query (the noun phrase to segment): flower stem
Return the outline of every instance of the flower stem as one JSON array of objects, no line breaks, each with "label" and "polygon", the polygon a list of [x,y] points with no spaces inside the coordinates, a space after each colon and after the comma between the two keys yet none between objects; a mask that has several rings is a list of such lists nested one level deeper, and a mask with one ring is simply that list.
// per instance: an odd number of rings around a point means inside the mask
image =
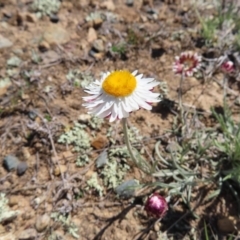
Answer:
[{"label": "flower stem", "polygon": [[179,88],[178,97],[179,103],[180,117],[183,124],[184,121],[184,117],[182,101],[182,86],[184,78],[183,74],[182,74],[180,79]]},{"label": "flower stem", "polygon": [[122,119],[123,129],[125,141],[126,146],[127,144],[127,148],[129,152],[130,156],[132,160],[136,167],[137,166],[139,165],[137,163],[138,161],[135,156],[133,152],[131,144],[129,139],[128,132],[127,123],[127,119],[125,118]]}]

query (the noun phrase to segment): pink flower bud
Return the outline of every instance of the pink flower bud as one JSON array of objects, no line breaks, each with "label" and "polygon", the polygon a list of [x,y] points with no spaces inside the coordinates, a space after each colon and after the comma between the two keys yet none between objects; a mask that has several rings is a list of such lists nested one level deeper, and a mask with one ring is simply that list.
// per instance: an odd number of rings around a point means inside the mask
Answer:
[{"label": "pink flower bud", "polygon": [[229,73],[233,71],[234,71],[234,63],[231,61],[228,61],[224,62],[221,66],[221,68],[224,72]]},{"label": "pink flower bud", "polygon": [[144,209],[146,210],[148,215],[158,218],[162,218],[164,216],[168,209],[168,205],[166,199],[158,194],[159,193],[153,193],[148,199],[145,204],[145,205]]}]

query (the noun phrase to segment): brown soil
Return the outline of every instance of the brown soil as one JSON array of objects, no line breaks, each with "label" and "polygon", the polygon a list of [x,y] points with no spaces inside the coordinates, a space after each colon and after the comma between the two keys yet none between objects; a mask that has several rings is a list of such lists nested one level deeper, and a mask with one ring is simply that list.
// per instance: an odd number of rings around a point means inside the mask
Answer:
[{"label": "brown soil", "polygon": [[[230,196],[221,196],[213,202],[202,201],[198,206],[201,190],[196,195],[193,205],[199,218],[195,218],[190,214],[184,215],[187,211],[181,202],[176,208],[177,198],[172,200],[169,216],[158,225],[153,222],[143,210],[143,200],[153,189],[147,187],[137,193],[134,201],[118,199],[114,191],[105,189],[103,197],[99,197],[94,191],[84,192],[84,197],[75,199],[74,191],[85,187],[87,181],[96,170],[93,161],[109,142],[104,136],[110,126],[116,128],[122,145],[121,123],[117,122],[110,125],[106,119],[101,130],[86,129],[90,133],[95,130],[90,143],[96,148],[90,154],[92,162],[83,167],[76,167],[76,154],[64,145],[57,143],[58,138],[66,129],[70,129],[82,114],[86,114],[86,109],[82,105],[83,88],[71,85],[65,76],[73,69],[83,72],[89,71],[95,78],[99,78],[101,72],[119,69],[137,70],[145,75],[167,83],[168,91],[167,98],[173,102],[176,110],[180,77],[171,72],[174,59],[181,51],[190,50],[203,53],[205,49],[195,47],[197,31],[200,27],[198,22],[188,1],[134,1],[134,6],[128,6],[125,0],[112,1],[82,0],[62,1],[61,7],[57,15],[60,21],[53,23],[47,15],[39,19],[29,10],[32,0],[12,1],[0,1],[0,34],[12,42],[11,47],[1,48],[0,69],[1,80],[9,75],[9,71],[16,71],[10,76],[11,84],[4,88],[0,88],[1,110],[0,128],[1,140],[1,162],[5,155],[14,155],[27,163],[28,169],[22,176],[18,176],[15,171],[8,173],[1,163],[0,170],[0,191],[6,194],[11,210],[19,211],[18,216],[0,225],[0,239],[94,239],[117,240],[140,239],[171,239],[190,239],[192,228],[197,233],[192,235],[199,238],[206,222],[216,227],[218,216],[234,216],[234,203]],[[186,79],[183,85],[183,103],[187,109],[201,111],[203,122],[206,126],[213,126],[209,108],[222,106],[223,92],[222,87],[213,81],[201,81],[193,77]],[[147,152],[151,154],[157,139],[171,129],[175,118],[174,111],[160,103],[154,106],[152,111],[141,110],[133,113],[129,119],[130,125],[138,128],[141,135],[148,139],[144,143]],[[79,237],[74,238],[65,226],[52,218],[43,231],[36,231],[36,223],[44,213],[49,216],[54,212],[67,213],[71,218],[71,222],[76,226]],[[124,179],[136,178],[141,184],[154,182],[154,178],[144,175],[140,170],[133,168]],[[128,42],[126,54],[110,53],[110,43],[117,46],[121,38]],[[85,18],[91,13],[99,11],[106,14],[107,18],[99,23],[86,22]],[[102,41],[104,49],[98,52],[91,52],[95,38]],[[6,62],[15,55],[21,59],[21,64],[13,68]],[[180,30],[186,31],[183,39],[171,40],[172,33]],[[55,176],[54,172],[59,163],[64,169],[63,175]],[[32,121],[29,117],[29,112],[37,108],[39,115]],[[168,238],[159,235],[169,228]],[[26,237],[21,237],[29,229],[33,232]],[[171,225],[180,219],[179,224],[170,229]],[[208,189],[204,189],[207,195],[212,190],[210,185]],[[49,118],[52,120],[43,122],[43,118]],[[167,194],[167,188],[160,191]],[[151,8],[157,12],[152,14]],[[49,137],[50,131],[53,143]],[[221,79],[222,75],[218,75],[217,78]],[[30,73],[30,77],[25,74]]]}]

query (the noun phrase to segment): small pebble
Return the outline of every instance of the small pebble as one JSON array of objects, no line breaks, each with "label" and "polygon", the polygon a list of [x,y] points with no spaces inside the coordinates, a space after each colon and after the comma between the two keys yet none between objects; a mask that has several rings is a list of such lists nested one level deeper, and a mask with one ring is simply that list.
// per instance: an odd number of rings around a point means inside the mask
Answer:
[{"label": "small pebble", "polygon": [[32,120],[34,121],[37,117],[39,112],[37,109],[32,109],[34,110],[30,110],[28,113],[28,117]]},{"label": "small pebble", "polygon": [[40,232],[44,231],[50,223],[50,219],[51,220],[49,216],[50,215],[45,214],[41,216],[38,216],[36,222],[35,226],[37,231]]},{"label": "small pebble", "polygon": [[96,161],[96,166],[97,168],[101,168],[102,167],[108,163],[108,155],[106,150],[104,150],[98,157]]},{"label": "small pebble", "polygon": [[125,4],[130,7],[132,7],[134,4],[134,0],[126,0]]},{"label": "small pebble", "polygon": [[87,37],[87,41],[90,43],[94,42],[97,38],[97,33],[95,29],[90,27],[88,31]]},{"label": "small pebble", "polygon": [[26,162],[20,162],[17,167],[17,174],[18,176],[22,176],[24,174],[28,168],[28,166]]},{"label": "small pebble", "polygon": [[10,172],[11,170],[16,169],[20,161],[19,162],[18,158],[12,155],[8,155],[4,157],[3,161],[3,165],[6,170]]},{"label": "small pebble", "polygon": [[18,204],[19,200],[19,196],[14,195],[10,197],[9,200],[8,205],[11,207]]},{"label": "small pebble", "polygon": [[29,13],[27,13],[26,16],[26,21],[33,23],[35,23],[39,20],[38,19],[35,14]]},{"label": "small pebble", "polygon": [[94,41],[93,46],[94,50],[96,50],[98,52],[104,52],[105,51],[105,47],[102,39],[98,39]]},{"label": "small pebble", "polygon": [[56,23],[60,22],[59,21],[59,17],[55,14],[51,14],[50,17],[51,22]]}]

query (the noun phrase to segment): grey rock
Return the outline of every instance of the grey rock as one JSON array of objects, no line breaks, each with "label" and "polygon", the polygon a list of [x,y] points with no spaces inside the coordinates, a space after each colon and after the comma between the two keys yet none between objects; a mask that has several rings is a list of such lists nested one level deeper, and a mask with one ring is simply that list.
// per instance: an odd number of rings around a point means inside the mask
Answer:
[{"label": "grey rock", "polygon": [[19,162],[18,158],[12,155],[8,155],[4,157],[3,161],[3,165],[6,170],[10,172],[11,170],[16,169],[20,161]]},{"label": "grey rock", "polygon": [[20,162],[17,167],[17,175],[20,176],[24,174],[28,168],[28,166],[26,162]]},{"label": "grey rock", "polygon": [[2,49],[7,48],[12,46],[13,44],[10,40],[6,38],[1,35],[0,36],[0,49]]},{"label": "grey rock", "polygon": [[132,197],[134,196],[136,187],[140,186],[139,185],[139,182],[137,180],[133,179],[129,180],[128,180],[124,182],[117,187],[116,187],[115,191],[119,197],[127,199]]},{"label": "grey rock", "polygon": [[102,167],[108,163],[108,159],[107,150],[104,150],[98,157],[96,161],[96,166],[97,168],[101,168]]}]

